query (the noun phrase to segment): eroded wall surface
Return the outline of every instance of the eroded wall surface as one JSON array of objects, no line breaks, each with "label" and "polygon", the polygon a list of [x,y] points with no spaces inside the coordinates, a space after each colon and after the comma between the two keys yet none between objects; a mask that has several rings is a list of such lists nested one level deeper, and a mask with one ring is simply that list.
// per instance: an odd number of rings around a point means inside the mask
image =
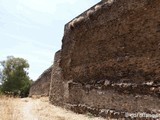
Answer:
[{"label": "eroded wall surface", "polygon": [[159,42],[160,34],[160,4],[159,0],[110,0],[108,1],[104,0],[83,13],[65,25],[65,33],[63,39],[60,66],[62,68],[64,80],[68,85],[69,95],[66,103],[71,109],[80,113],[87,111],[104,116],[107,114],[116,117],[116,113],[120,115],[124,116],[124,112],[133,113],[141,112],[157,114],[160,109],[160,40]]},{"label": "eroded wall surface", "polygon": [[50,91],[49,87],[50,89],[51,76],[52,66],[50,67],[42,73],[36,81],[32,84],[30,89],[29,96],[49,96],[49,89]]},{"label": "eroded wall surface", "polygon": [[60,64],[61,56],[61,51],[59,51],[55,53],[54,62],[51,75],[52,75],[51,77],[50,92],[49,98],[50,102],[54,104],[55,105],[59,106],[63,106],[64,100],[64,84],[62,74],[62,70],[59,65]]},{"label": "eroded wall surface", "polygon": [[55,55],[54,64],[51,74],[51,80],[49,98],[52,104],[68,108],[78,113],[87,113],[89,112],[97,116],[129,119],[129,113],[135,114],[138,120],[141,114],[144,116],[140,119],[159,119],[160,105],[160,51],[159,47],[160,29],[160,2],[156,0],[103,0],[86,11],[65,25],[65,33],[62,42],[62,50],[57,52]]}]

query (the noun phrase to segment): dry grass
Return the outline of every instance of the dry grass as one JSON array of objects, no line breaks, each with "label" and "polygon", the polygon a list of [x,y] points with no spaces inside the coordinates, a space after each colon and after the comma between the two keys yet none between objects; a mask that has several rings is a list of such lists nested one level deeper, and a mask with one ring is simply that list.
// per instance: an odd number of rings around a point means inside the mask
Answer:
[{"label": "dry grass", "polygon": [[18,112],[19,113],[15,108],[15,103],[16,99],[11,97],[7,97],[2,95],[0,95],[0,119],[3,120],[19,120],[17,119],[19,116]]},{"label": "dry grass", "polygon": [[0,96],[0,120],[106,120],[108,119],[98,118],[94,117],[90,115],[83,115],[77,114],[62,108],[49,104],[48,98],[32,98],[22,98],[24,99],[16,98],[11,98],[4,96]]},{"label": "dry grass", "polygon": [[0,112],[1,110],[0,115],[2,120],[4,120],[11,119],[14,113],[13,112],[13,107],[12,103],[11,98],[7,98],[6,96],[0,96]]},{"label": "dry grass", "polygon": [[77,114],[71,111],[69,111],[65,109],[58,107],[55,106],[50,104],[49,103],[47,99],[43,98],[44,99],[39,99],[35,102],[34,111],[38,116],[38,120],[108,120],[106,119],[101,118],[90,116],[92,115],[85,115]]}]

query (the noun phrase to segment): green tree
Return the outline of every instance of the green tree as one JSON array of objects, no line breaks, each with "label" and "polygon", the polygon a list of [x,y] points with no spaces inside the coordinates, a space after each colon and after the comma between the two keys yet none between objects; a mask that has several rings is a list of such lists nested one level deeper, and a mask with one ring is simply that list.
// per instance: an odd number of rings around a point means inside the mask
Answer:
[{"label": "green tree", "polygon": [[25,59],[21,58],[16,58],[12,56],[8,56],[6,60],[0,62],[2,69],[0,73],[1,90],[4,93],[12,92],[15,95],[21,95],[19,96],[24,97],[28,95],[29,89],[31,82],[27,71],[29,67],[29,65]]}]

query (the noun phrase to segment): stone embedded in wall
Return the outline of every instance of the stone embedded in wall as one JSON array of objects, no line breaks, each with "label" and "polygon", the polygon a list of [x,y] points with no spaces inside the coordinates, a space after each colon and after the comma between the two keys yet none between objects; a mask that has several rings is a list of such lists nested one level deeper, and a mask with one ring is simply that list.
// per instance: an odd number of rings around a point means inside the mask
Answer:
[{"label": "stone embedded in wall", "polygon": [[49,90],[51,78],[51,74],[52,66],[50,67],[42,73],[36,81],[32,84],[29,92],[29,96],[49,96]]},{"label": "stone embedded in wall", "polygon": [[[115,2],[112,7],[108,8],[103,7],[101,11],[96,14],[94,20],[89,20],[85,23],[83,23],[79,29],[75,29],[71,32],[64,36],[63,40],[62,51],[62,68],[64,69],[65,73],[64,73],[66,78],[71,75],[75,79],[80,79],[84,77],[85,80],[94,77],[103,77],[116,75],[119,79],[124,76],[130,72],[132,78],[132,72],[138,79],[150,79],[149,70],[154,68],[154,64],[158,59],[158,53],[159,48],[158,43],[159,34],[160,33],[156,32],[159,19],[157,18],[159,17],[158,10],[149,8],[149,7],[154,6],[155,2],[148,5],[146,0],[136,1],[133,2],[129,1],[121,1],[123,0]],[[118,11],[116,7],[118,7],[123,10]],[[128,64],[131,66],[129,71],[128,68]],[[154,15],[158,20],[153,19]],[[93,26],[86,26],[90,23]],[[141,64],[144,66],[140,70]],[[154,74],[152,69],[150,73]],[[71,68],[71,70],[67,70],[67,68]],[[111,67],[115,65],[118,67]],[[103,73],[100,71],[107,71]],[[86,77],[85,73],[89,75]],[[134,10],[130,11],[131,7],[132,9]],[[152,12],[156,12],[153,15]],[[142,32],[136,32],[140,30]],[[137,75],[141,72],[141,75]],[[131,64],[138,63],[135,65]],[[112,73],[106,72],[111,71]],[[148,18],[153,18],[149,20]],[[142,37],[142,35],[146,37]],[[104,65],[104,67],[100,67]],[[89,66],[93,66],[92,68]],[[134,9],[135,5],[135,11]],[[129,14],[123,14],[128,13]],[[109,64],[106,63],[109,62]]]},{"label": "stone embedded in wall", "polygon": [[[70,95],[69,99],[70,99],[69,105],[71,110],[73,110],[78,113],[83,113],[83,114],[88,112],[88,110],[92,112],[91,113],[97,116],[109,116],[116,117],[119,113],[119,118],[124,118],[126,113],[132,113],[136,114],[137,112],[142,113],[144,112],[151,115],[153,114],[157,114],[159,111],[160,105],[159,107],[160,102],[159,98],[155,96],[145,94],[141,93],[135,93],[134,88],[131,92],[129,87],[127,91],[126,86],[121,87],[121,90],[117,89],[118,85],[116,86],[115,84],[111,84],[106,87],[106,86],[101,84],[91,85],[83,85],[79,83],[74,83],[74,82],[69,84],[69,91]],[[113,114],[111,115],[107,112],[103,113],[103,115],[101,114],[102,110],[105,111],[113,110]],[[124,113],[123,115],[122,117],[122,113]],[[139,88],[134,87],[137,89]],[[152,117],[148,118],[149,119]]]},{"label": "stone embedded in wall", "polygon": [[74,29],[68,30],[67,23],[65,27],[68,31],[64,36],[62,42],[61,59],[60,66],[63,72],[64,81],[68,81],[72,80],[73,82],[69,83],[68,87],[69,91],[68,103],[72,105],[73,104],[80,105],[87,104],[87,106],[99,109],[114,109],[120,111],[133,113],[137,112],[156,113],[160,110],[160,50],[159,43],[160,34],[159,30],[160,10],[160,4],[159,0],[151,0],[153,1],[145,0],[109,0],[110,3],[104,1],[98,3],[98,7],[94,6],[90,9],[92,12],[92,17],[87,18],[87,11],[81,14],[85,20],[77,23]]},{"label": "stone embedded in wall", "polygon": [[50,89],[49,98],[50,102],[54,104],[54,105],[63,106],[64,100],[64,86],[62,74],[62,71],[59,65],[60,64],[61,56],[61,52],[59,49],[59,51],[55,53],[54,62],[51,75],[51,80]]}]

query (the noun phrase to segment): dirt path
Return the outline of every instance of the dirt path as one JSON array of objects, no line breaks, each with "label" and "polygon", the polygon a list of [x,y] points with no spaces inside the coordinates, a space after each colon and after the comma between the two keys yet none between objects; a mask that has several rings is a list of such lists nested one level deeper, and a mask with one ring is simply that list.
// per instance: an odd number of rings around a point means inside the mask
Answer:
[{"label": "dirt path", "polygon": [[30,99],[25,99],[23,100],[22,98],[22,103],[23,103],[21,107],[18,108],[22,108],[18,111],[21,111],[22,117],[23,115],[23,120],[38,120],[38,119],[36,115],[33,110],[34,105],[34,101]]},{"label": "dirt path", "polygon": [[97,118],[90,115],[82,115],[76,114],[70,111],[63,109],[59,107],[54,106],[50,104],[49,103],[47,98],[36,99],[26,98],[24,99],[17,99],[14,105],[15,107],[14,111],[16,112],[15,114],[19,113],[18,114],[16,120],[105,120],[107,119]]}]

